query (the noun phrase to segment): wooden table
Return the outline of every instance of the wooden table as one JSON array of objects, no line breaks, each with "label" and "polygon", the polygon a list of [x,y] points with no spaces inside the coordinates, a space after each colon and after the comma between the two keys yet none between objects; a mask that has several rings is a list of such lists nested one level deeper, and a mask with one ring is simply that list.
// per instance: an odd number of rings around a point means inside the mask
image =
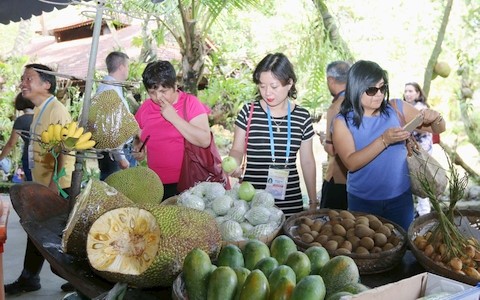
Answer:
[{"label": "wooden table", "polygon": [[[86,258],[77,258],[62,252],[60,239],[68,217],[68,202],[44,186],[30,182],[14,186],[10,190],[10,198],[14,208],[20,217],[20,222],[23,227],[35,245],[50,264],[53,272],[67,280],[75,287],[78,292],[89,298],[100,298],[113,288],[114,284],[107,281],[93,273]],[[361,282],[370,287],[375,287],[400,280],[421,273],[425,271],[417,261],[411,252],[407,250],[400,264],[391,270],[379,274],[361,275]],[[171,299],[171,288],[159,289],[131,289],[126,292],[125,300],[136,299],[148,300],[153,299]]]}]

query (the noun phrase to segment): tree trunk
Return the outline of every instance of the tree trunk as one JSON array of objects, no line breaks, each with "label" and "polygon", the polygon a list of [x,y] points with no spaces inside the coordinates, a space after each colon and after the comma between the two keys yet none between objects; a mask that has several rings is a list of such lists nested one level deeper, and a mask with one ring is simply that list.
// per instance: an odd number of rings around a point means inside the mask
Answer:
[{"label": "tree trunk", "polygon": [[438,33],[436,42],[430,58],[427,65],[424,76],[423,90],[427,99],[429,93],[433,72],[434,67],[437,61],[442,49],[441,48],[444,38],[446,29],[448,23],[451,10],[453,2],[453,0],[447,0],[441,25]]},{"label": "tree trunk", "polygon": [[324,27],[326,31],[332,45],[333,45],[334,49],[342,53],[346,60],[351,61],[355,61],[355,57],[351,52],[349,48],[347,43],[345,42],[341,36],[337,26],[333,17],[330,13],[326,4],[324,0],[313,0],[313,1],[323,20]]}]

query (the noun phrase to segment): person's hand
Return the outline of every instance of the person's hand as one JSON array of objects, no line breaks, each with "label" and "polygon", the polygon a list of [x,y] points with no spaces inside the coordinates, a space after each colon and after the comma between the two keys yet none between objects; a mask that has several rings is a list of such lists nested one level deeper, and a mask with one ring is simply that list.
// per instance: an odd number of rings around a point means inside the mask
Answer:
[{"label": "person's hand", "polygon": [[137,149],[135,146],[131,154],[137,161],[141,161],[145,159],[146,153],[145,148],[141,151],[137,151],[140,149]]},{"label": "person's hand", "polygon": [[171,122],[174,117],[178,116],[178,114],[177,112],[171,103],[162,99],[159,99],[160,110],[162,115],[167,121]]},{"label": "person's hand", "polygon": [[381,136],[382,140],[386,146],[387,147],[392,144],[394,144],[401,141],[405,141],[410,136],[410,132],[406,131],[401,128],[390,128],[386,130],[385,131]]},{"label": "person's hand", "polygon": [[239,166],[233,171],[227,174],[228,176],[236,178],[241,178],[243,175],[244,171],[242,166],[241,165]]},{"label": "person's hand", "polygon": [[432,124],[434,121],[438,121],[441,117],[440,113],[436,111],[429,109],[424,109],[420,111],[423,117],[423,124],[427,125]]},{"label": "person's hand", "polygon": [[318,206],[318,203],[316,202],[310,202],[309,207],[309,209],[307,210],[312,211],[316,211]]},{"label": "person's hand", "polygon": [[124,159],[123,159],[118,162],[118,163],[121,169],[126,169],[128,168],[130,164],[128,160]]}]

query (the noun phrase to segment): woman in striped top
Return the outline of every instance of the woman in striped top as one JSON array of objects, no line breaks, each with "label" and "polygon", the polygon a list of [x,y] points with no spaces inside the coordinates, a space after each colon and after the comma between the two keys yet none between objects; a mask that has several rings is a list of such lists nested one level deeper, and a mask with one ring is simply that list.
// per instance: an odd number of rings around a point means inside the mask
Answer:
[{"label": "woman in striped top", "polygon": [[296,165],[297,154],[300,154],[300,163],[310,203],[310,208],[314,210],[317,205],[316,192],[316,168],[312,145],[314,133],[310,113],[305,109],[295,104],[296,92],[295,84],[296,78],[292,65],[284,53],[268,54],[257,66],[253,74],[253,80],[258,88],[258,95],[256,101],[244,105],[238,115],[235,123],[234,140],[230,155],[236,159],[240,166],[245,154],[247,158],[245,168],[240,167],[229,175],[236,177],[244,176],[243,180],[251,182],[256,189],[265,189],[274,195],[276,205],[284,212],[287,217],[303,210],[303,205],[299,174]]}]

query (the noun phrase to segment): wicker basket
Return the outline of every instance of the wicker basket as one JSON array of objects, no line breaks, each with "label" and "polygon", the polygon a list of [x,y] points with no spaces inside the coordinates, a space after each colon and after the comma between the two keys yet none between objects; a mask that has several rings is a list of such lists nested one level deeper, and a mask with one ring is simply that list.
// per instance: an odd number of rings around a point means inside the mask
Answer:
[{"label": "wicker basket", "polygon": [[[424,252],[418,249],[414,243],[414,239],[419,235],[423,235],[430,230],[437,224],[438,224],[436,211],[416,218],[410,226],[407,234],[409,247],[419,263],[428,271],[445,277],[472,285],[477,285],[478,280],[468,276],[457,273],[438,264],[424,254]],[[457,215],[466,217],[469,221],[471,226],[476,229],[480,229],[480,211],[474,210],[459,210]]]},{"label": "wicker basket", "polygon": [[[348,254],[342,254],[352,258],[358,266],[359,271],[361,275],[381,273],[389,270],[395,267],[402,259],[405,253],[407,245],[406,238],[406,232],[398,225],[384,218],[377,216],[379,220],[385,223],[390,223],[394,225],[393,233],[400,239],[399,243],[392,249],[377,253],[365,254],[358,254],[354,253]],[[293,239],[302,252],[312,246],[302,241],[296,233],[296,228],[300,221],[298,220],[302,217],[308,217],[313,220],[320,219],[326,222],[329,221],[328,212],[331,209],[321,209],[313,212],[309,211],[298,213],[290,217],[284,224],[283,230],[286,235]],[[356,217],[364,215],[368,213],[354,212],[350,212]],[[329,255],[332,257],[338,255],[329,251]]]}]

